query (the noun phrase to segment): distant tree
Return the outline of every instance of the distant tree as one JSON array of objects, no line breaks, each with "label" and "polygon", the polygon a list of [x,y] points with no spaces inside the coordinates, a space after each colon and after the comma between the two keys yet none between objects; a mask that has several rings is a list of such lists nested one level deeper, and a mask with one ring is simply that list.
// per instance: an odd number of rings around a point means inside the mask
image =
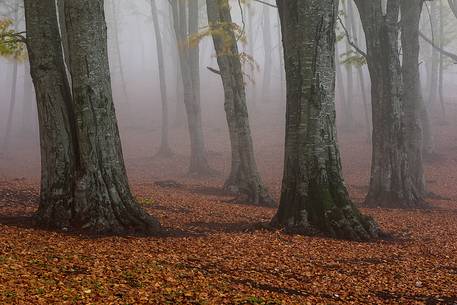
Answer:
[{"label": "distant tree", "polygon": [[338,0],[277,0],[281,21],[287,84],[286,132],[284,174],[279,208],[271,223],[276,226],[284,227],[293,232],[302,232],[306,233],[318,230],[334,237],[358,240],[364,240],[377,237],[378,231],[376,224],[372,219],[361,214],[351,201],[342,176],[339,150],[336,141],[335,112],[335,24],[338,12]]},{"label": "distant tree", "polygon": [[[422,162],[416,164],[420,169],[413,171],[409,160],[413,160],[410,155],[409,144],[417,145],[417,137],[410,141],[408,137],[413,135],[408,133],[405,125],[415,117],[415,113],[405,116],[403,71],[400,63],[399,42],[399,29],[398,22],[400,11],[400,0],[375,1],[355,0],[365,33],[367,50],[366,57],[371,79],[372,110],[373,124],[371,177],[369,189],[366,199],[366,204],[372,206],[413,208],[424,206],[423,195],[423,189]],[[416,160],[422,160],[418,155]],[[408,128],[413,128],[412,124]]]},{"label": "distant tree", "polygon": [[230,8],[228,0],[206,0],[209,26],[209,34],[211,34],[217,55],[217,60],[219,67],[223,85],[224,89],[225,102],[224,104],[230,136],[232,157],[231,164],[231,171],[229,177],[225,183],[224,188],[233,192],[246,194],[249,201],[255,204],[270,206],[274,206],[274,201],[268,193],[259,175],[254,155],[254,150],[249,123],[248,112],[246,101],[246,90],[244,82],[240,51],[239,53],[234,27],[236,27],[232,21],[231,16]]},{"label": "distant tree", "polygon": [[165,63],[163,51],[162,33],[159,21],[156,0],[150,0],[151,12],[152,20],[155,34],[155,38],[157,54],[157,59],[159,74],[160,90],[162,105],[161,140],[161,144],[157,155],[161,157],[170,157],[173,153],[169,145],[169,123],[167,89],[165,69]]},{"label": "distant tree", "polygon": [[197,0],[186,1],[174,0],[170,0],[172,10],[173,22],[179,56],[180,69],[184,93],[184,102],[186,110],[191,150],[189,174],[194,175],[210,175],[215,172],[210,168],[207,158],[203,131],[202,114],[200,100],[199,78],[194,74],[199,73],[198,66],[198,52],[189,43],[189,36],[196,33],[195,20],[198,16],[195,11],[195,3]]}]

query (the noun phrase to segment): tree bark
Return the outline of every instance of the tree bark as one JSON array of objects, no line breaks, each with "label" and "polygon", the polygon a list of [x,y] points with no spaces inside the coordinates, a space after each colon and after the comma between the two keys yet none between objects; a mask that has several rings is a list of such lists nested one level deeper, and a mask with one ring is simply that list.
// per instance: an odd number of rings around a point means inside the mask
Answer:
[{"label": "tree bark", "polygon": [[271,30],[270,13],[270,7],[263,5],[262,19],[263,18],[262,22],[263,28],[262,26],[263,40],[264,58],[262,86],[263,102],[269,102],[269,98],[270,94],[269,94],[271,86],[272,62],[273,61],[272,54]]},{"label": "tree bark", "polygon": [[63,57],[56,12],[55,0],[24,0],[27,35],[27,45],[30,64],[30,70],[35,89],[39,124],[41,157],[41,184],[39,208],[36,215],[39,224],[44,226],[63,229],[69,226],[68,220],[71,216],[74,199],[75,156],[77,152],[76,137],[74,130],[70,90],[65,71]]},{"label": "tree bark", "polygon": [[408,153],[408,166],[413,185],[417,194],[422,197],[426,194],[426,190],[423,166],[422,150],[423,146],[423,131],[421,117],[422,112],[425,107],[421,90],[419,63],[419,55],[420,51],[419,38],[419,28],[420,20],[423,4],[423,0],[401,0],[401,40],[403,53],[402,70],[404,85],[404,105],[405,119],[406,137]]},{"label": "tree bark", "polygon": [[156,0],[150,0],[151,10],[152,19],[155,33],[155,37],[156,45],[159,76],[161,98],[162,104],[162,115],[161,138],[161,143],[159,151],[157,155],[161,157],[169,157],[173,155],[173,153],[169,145],[169,137],[168,133],[169,129],[168,101],[167,94],[167,88],[165,70],[165,64],[163,52],[162,33],[161,33],[157,9]]},{"label": "tree bark", "polygon": [[224,104],[230,136],[232,156],[231,167],[231,171],[229,177],[225,183],[224,188],[236,193],[243,193],[248,197],[248,201],[255,204],[269,206],[275,206],[274,201],[268,193],[259,175],[254,155],[254,150],[249,123],[248,113],[246,101],[246,93],[239,52],[235,35],[233,29],[233,25],[228,0],[207,0],[207,8],[208,20],[212,35],[214,45],[217,55],[217,60],[219,67],[224,89],[225,102]]},{"label": "tree bark", "polygon": [[405,127],[404,102],[404,90],[402,72],[399,56],[398,37],[399,31],[398,20],[400,9],[400,0],[388,0],[385,14],[382,9],[381,0],[372,1],[356,0],[365,33],[367,49],[367,61],[371,79],[372,88],[373,146],[370,184],[368,194],[365,201],[368,206],[375,206],[401,208],[420,207],[423,203],[421,191],[417,190],[409,168],[408,151],[408,135]]},{"label": "tree bark", "polygon": [[75,114],[77,141],[79,150],[76,168],[75,201],[71,209],[71,217],[59,220],[68,222],[68,225],[97,233],[122,233],[135,231],[144,232],[156,232],[159,228],[159,223],[142,209],[135,200],[129,188],[124,162],[112,95],[107,48],[107,36],[103,0],[72,0],[65,3],[65,15],[70,53],[70,69],[72,73],[72,86]]},{"label": "tree bark", "polygon": [[276,215],[272,221],[272,225],[284,227],[293,232],[308,233],[318,230],[334,237],[361,240],[377,237],[378,229],[373,220],[361,214],[350,200],[342,175],[340,156],[336,140],[335,115],[335,24],[338,11],[338,0],[277,0],[280,14],[284,46],[287,86],[286,135],[284,172],[280,205]]},{"label": "tree bark", "polygon": [[184,102],[186,110],[189,134],[190,134],[191,151],[189,171],[189,175],[209,175],[214,174],[214,170],[211,169],[208,163],[205,148],[202,122],[201,107],[198,97],[197,85],[196,81],[192,77],[192,66],[195,70],[195,62],[191,65],[191,60],[190,47],[188,41],[189,28],[188,30],[186,1],[170,0],[173,16],[173,24],[176,36],[177,45],[179,53],[179,59],[183,84],[184,96]]}]

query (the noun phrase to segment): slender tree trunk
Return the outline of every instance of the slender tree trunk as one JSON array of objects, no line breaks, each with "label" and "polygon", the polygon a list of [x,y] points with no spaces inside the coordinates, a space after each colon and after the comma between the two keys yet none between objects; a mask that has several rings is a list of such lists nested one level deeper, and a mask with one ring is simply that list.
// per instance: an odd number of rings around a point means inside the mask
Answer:
[{"label": "slender tree trunk", "polygon": [[254,154],[254,148],[251,136],[248,114],[244,81],[241,62],[236,39],[232,26],[232,20],[228,0],[207,0],[207,9],[208,19],[217,55],[217,59],[224,88],[225,103],[224,103],[231,143],[232,156],[231,173],[225,184],[224,188],[236,193],[242,193],[248,196],[248,201],[258,205],[273,206],[275,205],[274,201],[265,188],[258,172]]},{"label": "slender tree trunk", "polygon": [[419,55],[420,51],[419,38],[419,28],[420,20],[423,4],[423,0],[401,0],[401,13],[402,17],[401,28],[401,40],[403,53],[402,70],[404,85],[404,107],[405,119],[406,137],[408,153],[408,166],[415,191],[421,197],[425,195],[426,191],[422,155],[422,151],[423,145],[422,141],[423,137],[421,119],[421,112],[425,107],[422,95],[421,88],[419,65]]},{"label": "slender tree trunk", "polygon": [[336,139],[335,116],[335,24],[338,11],[338,0],[277,0],[281,18],[286,69],[287,87],[287,99],[285,161],[280,206],[271,224],[278,226],[284,226],[290,231],[308,233],[316,229],[334,237],[358,240],[365,240],[378,236],[378,230],[374,221],[360,213],[350,200],[341,172],[341,162]]},{"label": "slender tree trunk", "polygon": [[[352,101],[354,97],[353,93],[354,89],[353,73],[353,66],[350,64],[345,64],[346,78],[346,92],[347,96],[346,101],[346,106],[344,110],[344,126],[347,126],[348,129],[355,127],[355,122],[353,116],[353,108]],[[353,37],[352,27],[352,23],[354,22],[352,14],[352,0],[347,0],[345,10],[345,23],[350,36]],[[346,54],[350,54],[352,48],[349,44],[348,40],[346,38],[345,42]]]},{"label": "slender tree trunk", "polygon": [[264,59],[263,72],[264,70],[263,77],[262,89],[263,97],[263,102],[269,102],[270,91],[271,85],[271,74],[272,74],[271,70],[273,58],[272,57],[271,29],[270,14],[270,8],[264,4],[263,9],[263,27],[262,31],[263,33]]},{"label": "slender tree trunk", "polygon": [[173,153],[169,146],[169,134],[168,136],[169,126],[167,88],[165,70],[165,64],[163,52],[163,48],[162,39],[157,9],[156,0],[150,0],[152,19],[155,33],[156,43],[157,57],[159,72],[160,91],[161,95],[162,107],[162,115],[161,138],[161,143],[159,151],[157,155],[163,157],[169,157],[173,155]]},{"label": "slender tree trunk", "polygon": [[[247,3],[248,21],[247,28],[248,32],[247,35],[248,53],[251,58],[255,63],[255,58],[254,49],[255,45],[254,28],[254,24],[253,22],[255,14],[255,11],[253,7],[253,3]],[[250,87],[248,91],[249,101],[251,105],[254,109],[257,102],[257,90],[255,78],[256,71],[255,70],[255,65],[251,63],[250,68],[250,76],[252,79]]]},{"label": "slender tree trunk", "polygon": [[[428,105],[433,105],[436,100],[437,90],[438,75],[439,53],[436,49],[432,47],[431,50],[431,57],[429,65],[430,66],[429,71],[430,71],[429,78],[429,90]],[[430,15],[431,29],[432,37],[436,37],[436,27],[438,26],[437,15],[439,14],[438,10],[437,1],[430,1]]]},{"label": "slender tree trunk", "polygon": [[70,90],[65,71],[63,57],[56,12],[56,5],[54,0],[24,0],[27,35],[27,43],[31,74],[35,88],[39,126],[41,155],[41,182],[40,201],[37,216],[38,223],[47,227],[62,228],[68,228],[74,202],[75,157],[77,153],[76,142],[74,130]]},{"label": "slender tree trunk", "polygon": [[421,206],[423,202],[421,192],[416,189],[409,167],[407,141],[407,132],[405,128],[404,103],[404,93],[402,73],[399,56],[398,37],[398,20],[400,9],[400,0],[388,0],[385,13],[382,5],[381,0],[372,1],[356,0],[366,37],[368,67],[370,72],[372,90],[373,144],[370,184],[366,202],[368,206],[395,207],[404,207],[408,208]]},{"label": "slender tree trunk", "polygon": [[[372,135],[371,127],[371,123],[369,110],[368,99],[366,89],[365,80],[363,70],[363,66],[359,65],[356,68],[360,86],[360,91],[361,91],[365,122],[367,134],[367,141],[371,143],[371,133]],[[355,21],[355,17],[353,4],[353,0],[347,0],[347,14],[349,15],[349,19],[351,20],[350,24],[352,31],[351,30],[353,42],[357,45],[359,45],[358,33],[358,29],[357,25]]]},{"label": "slender tree trunk", "polygon": [[65,3],[65,15],[70,51],[70,69],[72,73],[73,94],[75,113],[77,140],[79,150],[76,169],[75,202],[70,211],[71,217],[61,220],[81,229],[99,233],[119,233],[135,231],[146,232],[156,232],[160,226],[158,222],[143,210],[136,202],[131,192],[128,184],[112,95],[107,46],[107,36],[103,0],[72,0]]},{"label": "slender tree trunk", "polygon": [[172,8],[175,34],[178,45],[180,68],[182,77],[184,94],[184,102],[186,110],[188,126],[190,137],[191,149],[191,153],[189,170],[189,174],[194,175],[210,175],[215,172],[209,166],[207,159],[204,140],[202,123],[201,106],[199,100],[197,100],[199,93],[195,90],[196,82],[192,77],[192,67],[195,67],[195,58],[192,66],[190,50],[188,42],[188,29],[186,1],[170,0]]},{"label": "slender tree trunk", "polygon": [[122,94],[124,99],[123,102],[128,104],[129,99],[125,77],[124,68],[124,64],[121,51],[119,35],[118,18],[118,12],[116,4],[116,0],[112,0],[110,5],[112,17],[113,18],[112,22],[112,26],[113,26],[112,30],[114,41],[115,52],[116,60],[118,64],[119,68],[119,73],[121,84]]},{"label": "slender tree trunk", "polygon": [[7,156],[9,153],[9,145],[11,138],[11,133],[12,129],[14,112],[16,103],[17,82],[18,66],[17,60],[12,63],[11,86],[9,105],[9,108],[6,127],[2,145],[2,151],[4,156]]},{"label": "slender tree trunk", "polygon": [[[446,119],[446,114],[444,98],[443,93],[444,71],[444,58],[442,53],[440,51],[439,56],[438,79],[438,92],[442,114],[443,121],[447,120]],[[442,50],[444,46],[445,35],[444,32],[444,8],[443,1],[439,1],[439,26],[440,24],[439,31],[439,46]]]}]

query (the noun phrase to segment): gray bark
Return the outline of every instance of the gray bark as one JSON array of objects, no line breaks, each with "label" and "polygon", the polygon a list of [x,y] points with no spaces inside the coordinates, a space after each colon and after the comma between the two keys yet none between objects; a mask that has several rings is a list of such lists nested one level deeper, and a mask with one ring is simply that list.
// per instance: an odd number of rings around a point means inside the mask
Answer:
[{"label": "gray bark", "polygon": [[135,200],[129,188],[124,162],[112,95],[107,46],[107,36],[103,0],[73,0],[65,2],[65,15],[70,53],[70,69],[72,73],[72,87],[78,149],[78,156],[76,166],[75,201],[71,209],[67,211],[67,217],[61,220],[81,229],[99,233],[121,233],[134,231],[145,232],[156,232],[159,228],[159,223],[142,209]]},{"label": "gray bark", "polygon": [[[347,96],[346,101],[346,105],[343,111],[344,115],[344,120],[343,125],[350,129],[355,127],[353,115],[352,103],[354,87],[353,74],[353,68],[351,64],[345,64],[346,76],[346,92]],[[349,35],[353,37],[352,29],[353,17],[352,10],[353,12],[352,2],[351,0],[347,0],[345,10],[345,22]],[[346,54],[350,54],[352,49],[347,38],[345,43],[346,50]]]},{"label": "gray bark", "polygon": [[13,122],[13,117],[16,104],[17,83],[18,69],[18,65],[17,61],[12,62],[11,85],[8,113],[6,126],[2,146],[2,152],[4,156],[8,156],[9,152],[9,145],[11,138],[11,134]]},{"label": "gray bark", "polygon": [[24,0],[27,35],[27,43],[30,65],[30,71],[35,88],[39,126],[41,155],[41,180],[40,201],[37,216],[38,223],[47,227],[63,228],[68,227],[68,215],[71,211],[74,203],[74,177],[76,148],[70,91],[65,70],[57,20],[55,0]]},{"label": "gray bark", "polygon": [[168,133],[169,129],[168,101],[167,94],[167,88],[165,70],[165,64],[163,52],[163,45],[156,3],[156,0],[150,0],[152,19],[155,33],[155,37],[156,45],[158,66],[159,74],[160,90],[162,106],[162,115],[161,138],[161,143],[159,151],[157,156],[165,157],[169,157],[173,155],[172,151],[169,146],[169,137]]},{"label": "gray bark", "polygon": [[272,221],[273,225],[286,227],[289,231],[307,233],[318,230],[334,237],[361,240],[373,238],[378,235],[378,230],[374,221],[360,213],[350,200],[342,175],[340,157],[336,139],[335,116],[335,24],[338,11],[338,1],[332,0],[277,0],[281,18],[286,70],[287,90],[285,161],[280,205],[276,215]]},{"label": "gray bark", "polygon": [[400,9],[400,0],[388,0],[385,15],[382,10],[381,0],[372,1],[356,0],[365,33],[367,49],[367,61],[371,79],[373,134],[372,141],[373,145],[370,184],[368,194],[365,201],[368,206],[395,207],[404,207],[408,208],[421,206],[423,202],[421,192],[417,190],[409,168],[407,132],[405,128],[404,101],[404,87],[399,55],[398,39],[399,31],[398,20]]},{"label": "gray bark", "polygon": [[231,171],[229,177],[226,181],[224,187],[232,192],[246,194],[249,202],[260,205],[271,206],[275,205],[274,201],[268,193],[259,175],[254,155],[254,150],[249,123],[248,112],[246,102],[246,93],[243,76],[241,63],[236,38],[232,26],[232,20],[228,0],[207,0],[207,8],[208,20],[212,35],[214,46],[216,50],[218,63],[224,89],[225,102],[224,104],[230,136],[232,157],[231,164]]},{"label": "gray bark", "polygon": [[[15,60],[12,64],[11,82],[11,86],[8,113],[7,120],[3,142],[1,147],[3,155],[8,156],[9,143],[11,135],[13,120],[14,111],[16,103],[17,84],[18,68],[18,62]],[[19,3],[15,4],[14,11],[15,31],[18,27],[18,20]]]},{"label": "gray bark", "polygon": [[187,17],[187,7],[185,1],[171,0],[173,19],[173,23],[179,54],[180,69],[182,78],[184,95],[184,102],[186,110],[188,127],[190,137],[191,149],[191,153],[189,170],[189,174],[194,175],[210,175],[214,173],[208,163],[205,148],[202,123],[202,118],[200,101],[196,98],[199,96],[196,79],[192,77],[192,72],[195,67],[195,57],[192,58],[188,41],[189,31]]},{"label": "gray bark", "polygon": [[422,95],[421,88],[419,65],[419,55],[420,51],[419,38],[419,28],[420,20],[423,4],[423,0],[401,0],[401,39],[403,54],[402,67],[402,71],[404,83],[404,105],[406,136],[408,155],[408,166],[413,185],[417,194],[423,197],[426,193],[422,154],[423,144],[423,131],[421,117],[425,107]]},{"label": "gray bark", "polygon": [[271,86],[271,76],[272,72],[271,70],[273,58],[272,57],[271,29],[270,14],[270,7],[263,5],[263,19],[262,23],[263,27],[262,29],[263,37],[264,61],[263,70],[263,81],[262,86],[263,102],[268,102],[269,98],[269,94]]}]

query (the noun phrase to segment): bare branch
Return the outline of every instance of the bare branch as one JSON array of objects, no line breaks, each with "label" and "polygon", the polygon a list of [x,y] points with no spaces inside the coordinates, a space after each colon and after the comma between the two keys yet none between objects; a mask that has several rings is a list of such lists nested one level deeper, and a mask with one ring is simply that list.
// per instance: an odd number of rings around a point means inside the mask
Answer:
[{"label": "bare branch", "polygon": [[348,31],[339,15],[338,17],[337,15],[338,20],[342,27],[345,33],[345,36],[348,42],[357,52],[358,53],[362,56],[366,58],[367,56],[367,54],[359,47],[352,41]]},{"label": "bare branch", "polygon": [[457,55],[453,53],[449,52],[438,46],[431,40],[427,37],[421,32],[419,32],[419,36],[432,46],[432,47],[438,51],[442,54],[448,57],[454,61],[457,65]]}]

